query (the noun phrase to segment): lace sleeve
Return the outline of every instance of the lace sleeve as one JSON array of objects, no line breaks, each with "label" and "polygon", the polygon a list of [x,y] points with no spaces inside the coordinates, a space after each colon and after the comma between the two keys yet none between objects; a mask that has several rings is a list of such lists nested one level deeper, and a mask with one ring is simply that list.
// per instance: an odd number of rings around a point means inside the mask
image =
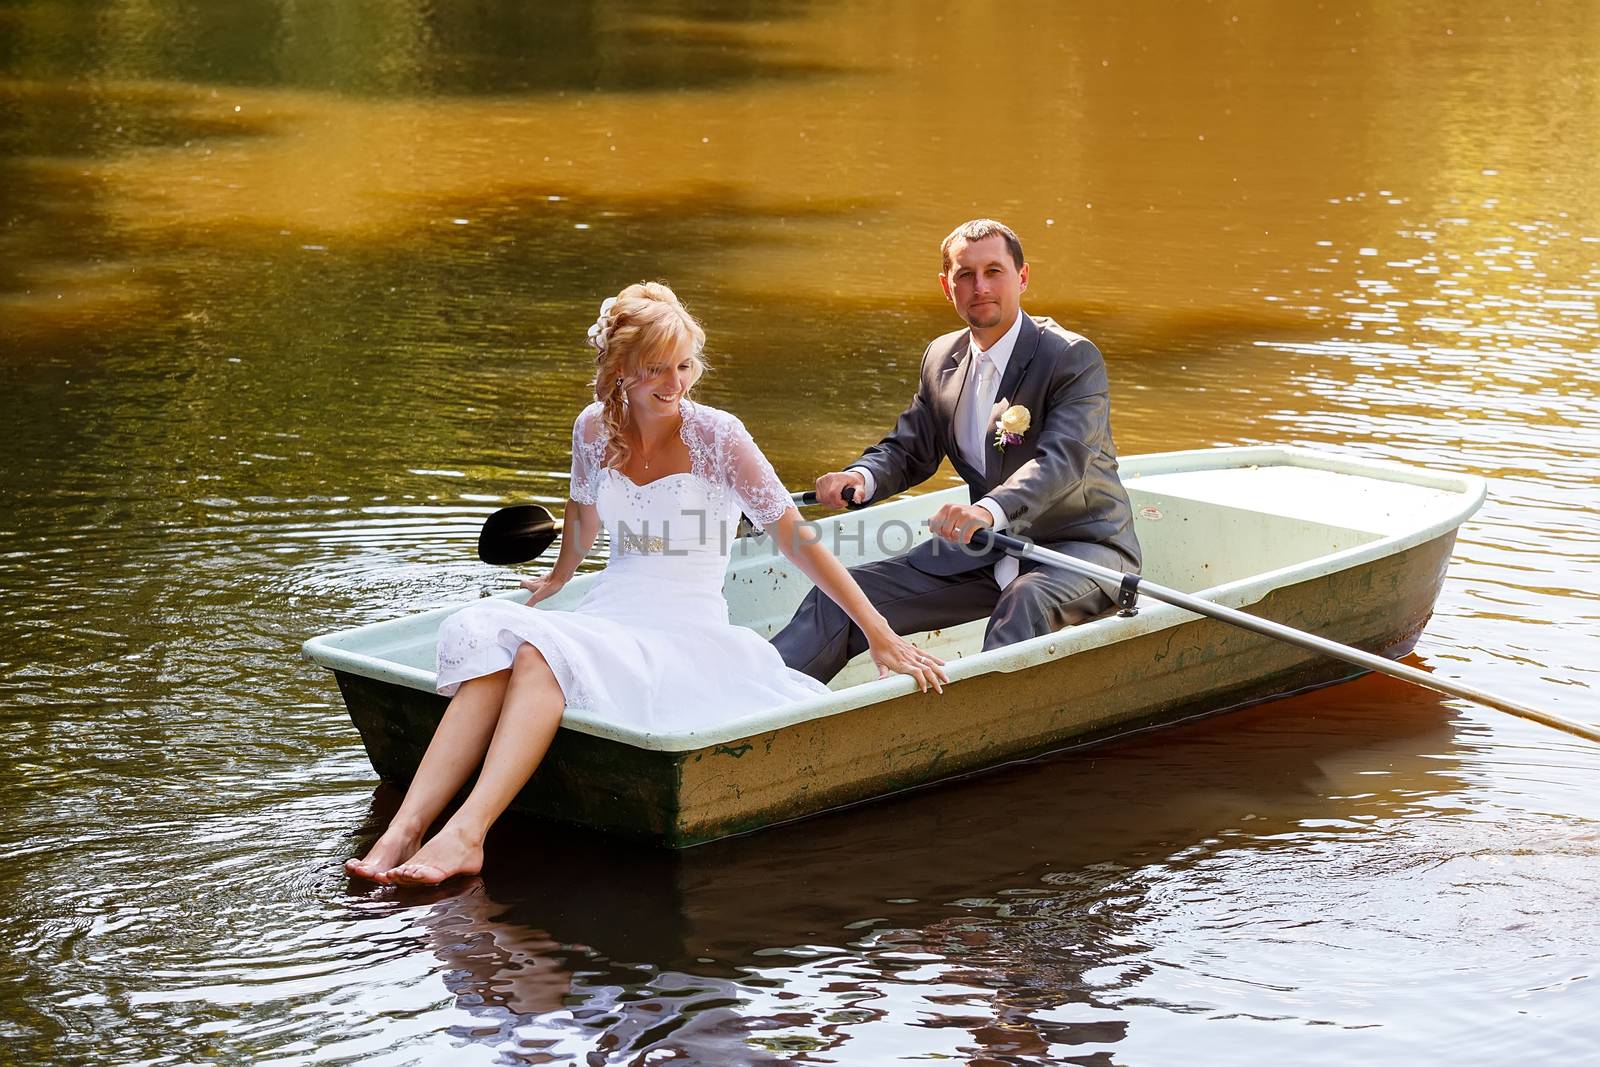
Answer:
[{"label": "lace sleeve", "polygon": [[763,529],[778,519],[792,504],[792,497],[739,418],[723,413],[726,421],[719,435],[717,452],[724,484],[732,491],[741,509],[756,526]]},{"label": "lace sleeve", "polygon": [[571,481],[569,495],[571,499],[581,504],[594,505],[599,481],[604,462],[605,444],[604,427],[598,402],[586,407],[575,422],[573,432]]}]

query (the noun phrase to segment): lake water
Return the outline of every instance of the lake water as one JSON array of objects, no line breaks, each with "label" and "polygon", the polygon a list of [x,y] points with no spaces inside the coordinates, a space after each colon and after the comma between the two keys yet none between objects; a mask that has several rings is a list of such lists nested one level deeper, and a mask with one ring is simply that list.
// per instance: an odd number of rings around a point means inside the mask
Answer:
[{"label": "lake water", "polygon": [[1486,476],[1490,500],[1467,526],[1414,663],[1573,718],[1600,724],[1600,319],[1600,11],[1587,3],[1098,3],[1020,7],[683,0],[670,4],[41,2],[0,1],[0,608],[5,740],[0,758],[0,1059],[33,1062],[491,1063],[1592,1063],[1600,1053],[1600,749],[1497,713],[1374,678],[668,856],[523,823],[497,830],[484,878],[432,894],[370,890],[339,873],[391,812],[328,676],[297,657],[306,636],[463,600],[505,578],[473,559],[476,525],[497,505],[563,499],[571,418],[587,397],[584,334],[600,298],[641,277],[669,280],[710,333],[705,400],[737,411],[795,486],[873,442],[907,400],[923,343],[956,324],[935,285],[938,240],[962,218],[995,214],[1021,232],[1034,275],[1025,306],[1088,334],[1106,352],[1123,454],[1275,441]]}]

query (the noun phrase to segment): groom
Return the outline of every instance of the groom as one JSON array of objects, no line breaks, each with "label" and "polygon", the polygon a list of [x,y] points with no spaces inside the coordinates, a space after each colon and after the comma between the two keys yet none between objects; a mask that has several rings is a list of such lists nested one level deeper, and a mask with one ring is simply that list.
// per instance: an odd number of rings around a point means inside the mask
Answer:
[{"label": "groom", "polygon": [[[858,583],[898,634],[920,632],[989,616],[984,649],[1014,643],[1098,616],[1114,605],[1095,581],[1064,570],[978,550],[969,544],[978,526],[1002,530],[1090,562],[1121,571],[1138,571],[1141,557],[1112,442],[1107,374],[1101,354],[1091,342],[1046,318],[1032,318],[1019,308],[1030,274],[1017,236],[1000,222],[983,218],[960,225],[942,243],[941,289],[969,328],[933,340],[922,357],[918,392],[891,432],[844,471],[826,474],[815,482],[820,502],[842,508],[844,488],[852,486],[857,504],[892,496],[928,479],[947,455],[968,486],[972,503],[941,506],[928,523],[934,535],[905,554],[851,569]],[[829,598],[812,589],[787,627],[771,639],[789,666],[826,682],[868,645],[862,633]]]}]

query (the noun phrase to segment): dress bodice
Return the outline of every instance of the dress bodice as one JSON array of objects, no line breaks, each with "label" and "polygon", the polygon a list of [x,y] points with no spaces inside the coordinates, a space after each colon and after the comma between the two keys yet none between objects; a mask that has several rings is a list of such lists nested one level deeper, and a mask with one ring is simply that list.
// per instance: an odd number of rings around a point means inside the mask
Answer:
[{"label": "dress bodice", "polygon": [[760,528],[772,523],[791,506],[791,497],[740,421],[729,413],[684,401],[681,434],[691,456],[691,470],[639,485],[605,462],[607,438],[598,402],[585,409],[575,424],[571,496],[576,502],[594,504],[610,541],[610,568],[643,568],[663,576],[709,582],[720,588],[742,512]]},{"label": "dress bodice", "polygon": [[603,472],[595,505],[611,547],[608,568],[644,568],[654,573],[713,582],[720,588],[740,513],[729,492],[690,472],[667,476],[640,486],[613,468]]}]

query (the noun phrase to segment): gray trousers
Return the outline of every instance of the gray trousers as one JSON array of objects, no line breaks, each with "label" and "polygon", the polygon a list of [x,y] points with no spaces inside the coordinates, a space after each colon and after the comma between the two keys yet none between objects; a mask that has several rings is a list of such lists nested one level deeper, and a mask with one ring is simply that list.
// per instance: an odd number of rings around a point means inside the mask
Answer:
[{"label": "gray trousers", "polygon": [[[907,634],[947,627],[989,616],[983,647],[987,650],[1021,641],[1101,616],[1115,607],[1111,598],[1092,580],[1055,566],[1022,564],[1023,570],[1004,591],[998,589],[992,564],[958,574],[935,575],[916,569],[903,555],[851,568],[850,572],[896,633]],[[788,625],[771,639],[788,666],[827,683],[853,658],[869,646],[863,633],[835,602],[813,587]],[[1096,544],[1077,544],[1072,554],[1097,564],[1121,570],[1131,569],[1129,561],[1113,548]]]}]

